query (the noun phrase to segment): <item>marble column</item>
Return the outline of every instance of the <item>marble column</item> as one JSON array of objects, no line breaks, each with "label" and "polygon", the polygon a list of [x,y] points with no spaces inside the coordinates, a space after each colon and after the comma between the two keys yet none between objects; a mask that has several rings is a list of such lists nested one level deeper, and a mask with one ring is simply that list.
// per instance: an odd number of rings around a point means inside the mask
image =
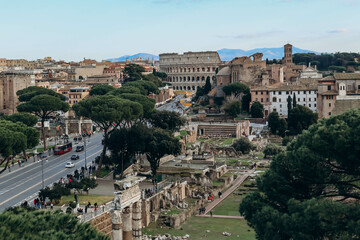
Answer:
[{"label": "marble column", "polygon": [[142,216],[141,201],[137,201],[139,202],[135,202],[132,206],[132,226],[133,240],[141,240],[142,238]]},{"label": "marble column", "polygon": [[123,240],[132,240],[132,207],[130,206],[123,209]]},{"label": "marble column", "polygon": [[112,239],[115,240],[122,240],[123,238],[122,220],[122,215],[121,210],[113,210],[112,213]]}]

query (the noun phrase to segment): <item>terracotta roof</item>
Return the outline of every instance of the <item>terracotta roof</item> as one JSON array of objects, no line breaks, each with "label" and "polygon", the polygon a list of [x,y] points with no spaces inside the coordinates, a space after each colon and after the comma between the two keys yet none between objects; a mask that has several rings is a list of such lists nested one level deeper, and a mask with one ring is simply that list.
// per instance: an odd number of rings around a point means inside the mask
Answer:
[{"label": "terracotta roof", "polygon": [[319,82],[327,81],[331,81],[335,80],[334,77],[335,76],[327,76],[327,77],[320,79]]},{"label": "terracotta roof", "polygon": [[214,96],[216,93],[216,88],[214,88],[207,94],[210,96]]},{"label": "terracotta roof", "polygon": [[257,91],[261,90],[268,91],[295,91],[312,90],[317,90],[317,84],[292,84],[286,85],[288,84],[284,84],[278,85],[280,84],[275,84],[273,85],[267,86],[263,86],[255,87],[251,88],[251,91]]},{"label": "terracotta roof", "polygon": [[347,80],[360,79],[360,73],[334,73],[334,78],[337,80]]},{"label": "terracotta roof", "polygon": [[318,94],[323,95],[338,95],[338,92],[335,90],[331,90],[324,92]]}]

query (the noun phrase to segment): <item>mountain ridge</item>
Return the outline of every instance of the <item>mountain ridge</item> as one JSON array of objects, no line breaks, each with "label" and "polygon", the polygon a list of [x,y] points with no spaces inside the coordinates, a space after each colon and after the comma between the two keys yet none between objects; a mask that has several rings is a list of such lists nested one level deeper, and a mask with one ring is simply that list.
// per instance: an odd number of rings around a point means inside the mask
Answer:
[{"label": "mountain ridge", "polygon": [[[276,48],[257,48],[248,50],[238,49],[230,49],[224,48],[217,51],[222,61],[229,61],[237,57],[248,56],[252,55],[256,53],[263,53],[263,59],[282,59],[284,54],[284,47],[280,47]],[[106,59],[109,61],[115,62],[120,61],[126,61],[126,59],[130,59],[129,60],[140,57],[144,59],[148,59],[157,61],[159,60],[159,56],[153,54],[145,53],[138,53],[133,55],[126,55],[116,58]],[[293,47],[293,54],[300,53],[314,53],[319,54],[319,52],[297,48],[298,47]]]}]

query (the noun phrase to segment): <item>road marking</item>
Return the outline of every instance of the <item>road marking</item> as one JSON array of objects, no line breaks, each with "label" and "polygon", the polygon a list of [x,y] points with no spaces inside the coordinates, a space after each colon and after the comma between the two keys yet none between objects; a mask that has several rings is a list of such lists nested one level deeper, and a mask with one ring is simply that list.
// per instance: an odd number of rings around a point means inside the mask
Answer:
[{"label": "road marking", "polygon": [[[38,167],[41,167],[41,160],[38,161],[34,163],[40,163],[40,166],[39,165],[34,168],[32,168],[24,172],[20,173],[20,174],[6,180],[0,183],[1,184],[3,184],[16,178],[37,168]],[[64,156],[69,154],[70,153],[74,153],[72,152],[68,152],[63,155],[56,157],[53,159],[49,161],[48,162],[47,164],[52,163],[59,158],[64,157]],[[88,147],[90,148],[86,150],[88,151],[93,150],[91,149],[95,147],[98,145],[94,145],[90,147]],[[21,169],[20,167],[19,169],[15,170],[14,173],[18,171],[18,170],[22,170]],[[0,177],[0,179],[1,179],[7,176],[7,175]],[[33,162],[32,166],[34,164]],[[45,166],[46,163],[44,163]]]},{"label": "road marking", "polygon": [[[40,181],[40,182],[25,190],[24,190],[21,192],[6,200],[1,203],[0,202],[0,206],[15,198],[20,195],[28,191],[41,184],[42,184],[42,181]],[[66,168],[64,169],[56,174],[56,175],[51,176],[45,179],[44,178],[44,182],[65,171],[69,169]],[[102,151],[103,150],[100,150],[98,151],[93,154],[87,157],[91,157],[96,154]],[[81,163],[80,162],[80,161],[76,163],[75,166]],[[83,161],[85,159],[84,157]]]},{"label": "road marking", "polygon": [[[7,177],[7,176],[15,173],[21,170],[23,170],[23,168],[22,167],[15,170],[13,170],[9,173],[5,174],[1,174],[0,179]],[[1,182],[1,184],[5,183],[6,182],[22,175],[23,174],[35,169],[36,168],[33,168],[29,170],[20,174],[21,175],[17,175],[14,177],[9,179],[4,182]],[[58,155],[52,155],[54,156],[58,156],[53,159],[49,161],[49,163],[55,161],[55,160],[68,154],[68,153],[72,153],[72,151],[67,153],[66,153],[60,156]],[[26,168],[31,166],[41,161],[36,161],[24,167]],[[89,149],[87,151],[97,146],[97,144],[93,144],[95,145],[89,146]],[[98,135],[94,135],[94,136],[96,139]],[[75,145],[77,145],[76,143]]]}]

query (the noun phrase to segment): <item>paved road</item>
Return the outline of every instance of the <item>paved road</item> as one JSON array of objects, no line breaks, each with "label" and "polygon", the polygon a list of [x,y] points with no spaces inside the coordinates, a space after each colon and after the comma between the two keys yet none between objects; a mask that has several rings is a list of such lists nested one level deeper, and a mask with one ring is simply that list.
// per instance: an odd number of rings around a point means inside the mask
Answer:
[{"label": "paved road", "polygon": [[176,98],[171,101],[170,102],[163,105],[157,108],[157,110],[164,111],[164,110],[177,112],[181,114],[182,115],[184,114],[184,110],[181,106],[180,108],[181,103],[179,101],[185,96],[181,95],[177,95]]},{"label": "paved road", "polygon": [[[27,198],[37,193],[42,187],[42,170],[41,161],[39,162],[29,163],[23,167],[18,168],[17,166],[10,172],[6,171],[0,175],[0,212],[7,208],[22,202]],[[85,165],[85,151],[79,152],[80,159],[72,162],[75,164],[75,168],[66,169],[65,164],[69,161],[72,154],[75,154],[75,144],[73,144],[73,150],[70,152],[63,155],[51,156],[46,160],[43,161],[44,182],[46,186],[58,181],[61,177],[65,177],[69,173],[73,173],[77,167],[79,169]],[[101,145],[102,134],[98,133],[93,135],[87,143],[87,149],[86,153],[87,157],[87,165],[89,166],[96,156],[98,156],[102,150],[102,143]],[[32,158],[30,158],[29,162],[32,162]]]}]

